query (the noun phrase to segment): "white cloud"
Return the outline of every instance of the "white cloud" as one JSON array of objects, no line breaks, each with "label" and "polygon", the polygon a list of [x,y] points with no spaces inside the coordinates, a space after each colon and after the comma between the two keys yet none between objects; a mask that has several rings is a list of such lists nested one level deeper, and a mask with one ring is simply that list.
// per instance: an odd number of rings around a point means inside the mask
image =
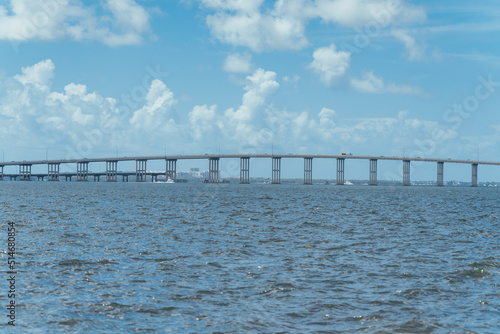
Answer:
[{"label": "white cloud", "polygon": [[244,54],[234,53],[228,55],[225,60],[223,65],[223,69],[227,72],[234,73],[247,73],[251,72],[252,66],[252,60],[250,54]]},{"label": "white cloud", "polygon": [[298,50],[308,45],[305,35],[305,26],[308,18],[304,15],[302,0],[282,1],[277,1],[273,8],[260,11],[263,1],[259,0],[251,1],[229,1],[201,0],[202,4],[215,10],[215,13],[207,16],[206,23],[215,37],[223,42],[234,45],[248,47],[254,51],[281,50]]},{"label": "white cloud", "polygon": [[337,51],[335,44],[331,44],[329,47],[324,47],[316,49],[313,54],[314,61],[309,66],[320,78],[326,85],[330,85],[336,80],[342,77],[348,70],[350,66],[350,53],[343,51]]},{"label": "white cloud", "polygon": [[145,9],[132,0],[107,0],[101,9],[105,12],[100,17],[92,6],[84,6],[80,1],[56,0],[47,1],[25,0],[9,0],[7,6],[0,6],[0,40],[9,40],[13,42],[20,42],[32,40],[57,40],[68,38],[75,40],[97,40],[111,46],[127,45],[140,43],[144,36],[149,30],[149,16]]},{"label": "white cloud", "polygon": [[425,45],[421,44],[420,45],[416,42],[415,38],[409,35],[407,31],[399,29],[395,29],[390,32],[393,36],[404,44],[406,49],[407,55],[406,54],[408,60],[413,61],[422,59],[425,53]]},{"label": "white cloud", "polygon": [[320,121],[317,123],[313,121],[311,124],[311,129],[314,129],[314,131],[318,131],[323,139],[327,139],[331,138],[335,131],[336,124],[333,118],[337,115],[334,110],[327,108],[322,108],[318,116]]},{"label": "white cloud", "polygon": [[269,102],[269,98],[275,93],[279,86],[276,80],[276,73],[271,71],[265,71],[259,68],[251,75],[246,78],[249,82],[245,88],[246,92],[243,96],[241,106],[237,109],[229,108],[225,113],[225,120],[227,124],[224,128],[226,136],[232,139],[253,144],[257,144],[258,140],[258,132],[265,126],[264,121],[264,113]]},{"label": "white cloud", "polygon": [[163,124],[172,120],[168,113],[170,109],[176,102],[174,95],[166,86],[162,81],[155,79],[152,82],[146,97],[146,104],[140,109],[135,112],[129,122],[133,125],[144,130],[150,131],[155,130]]},{"label": "white cloud", "polygon": [[214,128],[216,114],[216,110],[217,106],[213,105],[209,107],[206,105],[199,106],[195,106],[189,114],[189,122],[193,132],[195,140],[208,139],[204,136],[210,136]]},{"label": "white cloud", "polygon": [[224,42],[230,44],[237,46],[244,46],[258,52],[265,50],[297,50],[305,47],[308,43],[305,34],[305,27],[302,21],[296,18],[283,16],[278,13],[268,14],[239,12],[235,14],[231,13],[218,13],[207,17],[207,24],[215,37]]},{"label": "white cloud", "polygon": [[53,72],[55,67],[52,61],[50,59],[43,61],[36,64],[34,66],[22,68],[22,75],[16,75],[14,78],[22,84],[25,85],[33,85],[39,89],[49,89],[53,78]]},{"label": "white cloud", "polygon": [[397,85],[393,83],[385,84],[383,78],[377,76],[372,72],[368,72],[363,74],[362,78],[351,78],[351,86],[355,89],[361,92],[383,94],[381,93],[392,94],[397,94],[418,95],[425,94],[420,88],[407,85]]}]

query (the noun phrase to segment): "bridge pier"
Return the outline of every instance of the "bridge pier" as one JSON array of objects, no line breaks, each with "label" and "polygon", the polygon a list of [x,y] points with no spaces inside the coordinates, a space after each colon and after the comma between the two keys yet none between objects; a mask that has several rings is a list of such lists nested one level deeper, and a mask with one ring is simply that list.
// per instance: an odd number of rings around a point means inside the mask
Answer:
[{"label": "bridge pier", "polygon": [[409,160],[403,160],[403,186],[410,186],[410,165],[411,161]]},{"label": "bridge pier", "polygon": [[3,181],[4,179],[4,166],[2,165],[0,165],[0,181]]},{"label": "bridge pier", "polygon": [[272,157],[272,184],[280,184],[281,182],[281,157]]},{"label": "bridge pier", "polygon": [[59,181],[60,165],[59,163],[49,163],[48,166],[48,181]]},{"label": "bridge pier", "polygon": [[166,159],[166,179],[167,181],[170,179],[176,182],[176,165],[177,159]]},{"label": "bridge pier", "polygon": [[336,179],[337,181],[337,185],[344,185],[345,181],[344,175],[345,167],[345,158],[337,158],[337,175]]},{"label": "bridge pier", "polygon": [[[147,160],[141,159],[140,160],[136,160],[136,182],[145,182],[147,174],[146,175],[147,170],[146,168]],[[127,177],[127,183],[128,181],[128,175]]]},{"label": "bridge pier", "polygon": [[19,166],[20,172],[19,170],[19,175],[20,181],[31,181],[31,169],[32,165],[28,164],[23,164]]},{"label": "bridge pier", "polygon": [[71,183],[72,179],[72,176],[70,175],[65,175],[65,181],[68,182],[68,178]]},{"label": "bridge pier", "polygon": [[209,158],[209,176],[208,183],[218,183],[219,181],[219,162],[220,158],[216,157],[217,158]]},{"label": "bridge pier", "polygon": [[240,184],[249,184],[249,168],[250,158],[248,157],[241,157],[240,160]]},{"label": "bridge pier", "polygon": [[106,161],[106,182],[116,182],[117,180],[117,162],[119,161]]},{"label": "bridge pier", "polygon": [[37,177],[37,181],[44,181],[44,177],[46,176],[43,175],[38,175]]},{"label": "bridge pier", "polygon": [[122,175],[122,182],[129,182],[129,175]]},{"label": "bridge pier", "polygon": [[11,175],[10,178],[11,182],[12,180],[16,181],[17,180],[17,176],[15,175]]},{"label": "bridge pier", "polygon": [[87,182],[88,180],[88,168],[89,162],[77,162],[77,181],[82,182]]},{"label": "bridge pier", "polygon": [[444,186],[444,162],[437,162],[437,186],[440,187]]},{"label": "bridge pier", "polygon": [[93,179],[94,177],[94,182],[99,182],[100,180],[100,175],[95,175],[94,173]]},{"label": "bridge pier", "polygon": [[304,184],[307,185],[312,185],[312,166],[313,158],[309,157],[305,157],[304,160]]},{"label": "bridge pier", "polygon": [[478,175],[478,164],[472,164],[472,175],[471,186],[473,187],[477,187],[478,185],[477,179]]},{"label": "bridge pier", "polygon": [[376,159],[370,159],[370,163],[369,161],[370,166],[369,183],[370,186],[377,186],[377,164],[378,160]]}]

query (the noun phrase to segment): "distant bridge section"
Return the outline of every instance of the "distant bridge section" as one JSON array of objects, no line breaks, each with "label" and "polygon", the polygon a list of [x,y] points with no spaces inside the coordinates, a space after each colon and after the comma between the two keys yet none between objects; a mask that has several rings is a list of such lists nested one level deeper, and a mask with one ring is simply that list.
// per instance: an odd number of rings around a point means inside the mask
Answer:
[{"label": "distant bridge section", "polygon": [[[209,177],[205,182],[212,183],[220,183],[219,159],[240,159],[240,183],[249,183],[250,159],[265,158],[272,160],[272,184],[281,184],[281,159],[286,158],[304,159],[304,184],[312,184],[312,165],[313,159],[336,159],[337,165],[336,181],[338,185],[344,185],[345,159],[369,160],[369,184],[373,186],[377,185],[377,165],[379,160],[398,161],[403,161],[403,186],[410,186],[410,162],[432,162],[437,163],[437,186],[443,186],[444,164],[448,163],[467,164],[471,165],[471,186],[477,187],[478,165],[500,165],[500,162],[431,158],[391,156],[393,157],[341,154],[342,155],[274,154],[205,154],[201,155],[143,156],[105,158],[64,159],[20,161],[4,162],[0,163],[0,180],[4,180],[4,166],[19,166],[19,175],[9,175],[10,179],[16,179],[28,181],[35,177],[40,180],[58,181],[64,176],[67,181],[75,177],[77,181],[89,181],[89,175],[94,176],[94,181],[99,181],[100,176],[105,176],[106,182],[115,182],[119,174],[124,180],[128,181],[128,177],[135,173],[118,173],[118,162],[135,161],[136,165],[135,177],[137,182],[144,182],[147,174],[151,176],[154,182],[159,174],[164,174],[168,180],[176,181],[176,161],[181,160],[188,160],[201,159],[208,160],[209,166]],[[147,161],[163,160],[167,163],[165,173],[147,172],[146,166]],[[89,173],[89,163],[106,162],[106,173]],[[76,164],[76,174],[64,173],[59,173],[61,164]],[[47,174],[31,174],[32,165],[48,165]]]}]

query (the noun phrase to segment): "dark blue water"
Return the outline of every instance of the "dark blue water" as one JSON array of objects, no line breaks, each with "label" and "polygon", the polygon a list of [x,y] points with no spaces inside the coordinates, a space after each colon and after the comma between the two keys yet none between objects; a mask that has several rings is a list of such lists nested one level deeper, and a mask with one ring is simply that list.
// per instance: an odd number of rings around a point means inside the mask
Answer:
[{"label": "dark blue water", "polygon": [[[7,222],[15,221],[18,265],[16,330],[23,333],[105,333],[128,332],[219,333],[340,333],[351,332],[388,333],[500,333],[500,188],[373,187],[274,185],[181,184],[2,182],[0,186],[1,240],[5,246]],[[0,330],[7,331],[7,311],[2,308]],[[3,276],[0,291],[3,305],[6,301],[7,284]],[[0,266],[4,277],[8,266],[4,249]]]}]

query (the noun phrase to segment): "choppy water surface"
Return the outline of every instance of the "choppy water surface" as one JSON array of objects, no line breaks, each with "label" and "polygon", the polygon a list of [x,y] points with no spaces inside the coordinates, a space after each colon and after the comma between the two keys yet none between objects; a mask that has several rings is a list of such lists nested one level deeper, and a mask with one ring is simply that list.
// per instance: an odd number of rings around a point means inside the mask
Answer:
[{"label": "choppy water surface", "polygon": [[[144,184],[5,182],[0,184],[0,206],[3,210],[0,238],[6,239],[7,221],[15,221],[17,226],[18,270],[17,320],[19,332],[62,333],[163,332],[188,333],[338,333],[348,332],[389,333],[496,333],[500,332],[500,188],[362,187],[271,185]],[[4,253],[0,270],[8,269]],[[5,311],[0,329],[5,329]]]}]

